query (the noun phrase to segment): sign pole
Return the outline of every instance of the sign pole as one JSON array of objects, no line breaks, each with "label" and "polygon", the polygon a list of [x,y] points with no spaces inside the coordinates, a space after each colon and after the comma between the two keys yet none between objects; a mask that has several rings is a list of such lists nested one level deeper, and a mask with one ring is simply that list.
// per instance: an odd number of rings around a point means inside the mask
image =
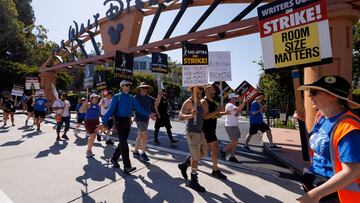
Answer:
[{"label": "sign pole", "polygon": [[221,102],[221,107],[225,106],[224,105],[224,99],[223,92],[224,94],[223,89],[223,81],[220,81],[220,88]]},{"label": "sign pole", "polygon": [[[197,110],[198,95],[198,89],[195,85],[195,87],[193,87],[193,91],[194,103],[194,108],[196,112]],[[194,125],[196,125],[197,120],[197,116],[195,116],[194,119]]]},{"label": "sign pole", "polygon": [[[304,111],[303,100],[301,96],[301,92],[297,90],[300,86],[300,74],[298,69],[293,69],[295,70],[292,70],[293,83],[294,89],[295,101],[296,107],[296,111],[301,114],[304,115]],[[302,156],[304,161],[310,161],[309,152],[308,141],[308,137],[306,129],[305,122],[301,120],[298,119],[300,135],[302,151]]]}]

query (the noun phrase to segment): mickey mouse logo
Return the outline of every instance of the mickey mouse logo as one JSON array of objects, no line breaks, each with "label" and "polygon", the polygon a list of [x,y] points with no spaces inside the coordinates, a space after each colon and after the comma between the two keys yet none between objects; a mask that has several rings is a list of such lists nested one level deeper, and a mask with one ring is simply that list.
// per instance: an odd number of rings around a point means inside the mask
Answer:
[{"label": "mickey mouse logo", "polygon": [[121,32],[123,31],[124,27],[125,26],[121,23],[120,23],[118,24],[117,24],[116,28],[113,26],[109,27],[108,32],[108,33],[110,36],[111,43],[115,45],[118,44],[121,39]]},{"label": "mickey mouse logo", "polygon": [[336,82],[336,78],[332,76],[329,76],[324,79],[326,83],[331,84],[335,83]]}]

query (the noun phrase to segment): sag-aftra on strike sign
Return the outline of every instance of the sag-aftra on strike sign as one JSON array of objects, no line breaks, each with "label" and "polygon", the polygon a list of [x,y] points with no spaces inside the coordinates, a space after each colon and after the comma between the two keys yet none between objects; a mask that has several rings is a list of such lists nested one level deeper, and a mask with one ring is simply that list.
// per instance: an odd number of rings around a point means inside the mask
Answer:
[{"label": "sag-aftra on strike sign", "polygon": [[277,68],[284,68],[298,66],[308,66],[318,64],[328,63],[332,61],[332,56],[329,29],[326,8],[326,0],[281,0],[263,6],[258,8],[258,13],[263,56],[265,70]]}]

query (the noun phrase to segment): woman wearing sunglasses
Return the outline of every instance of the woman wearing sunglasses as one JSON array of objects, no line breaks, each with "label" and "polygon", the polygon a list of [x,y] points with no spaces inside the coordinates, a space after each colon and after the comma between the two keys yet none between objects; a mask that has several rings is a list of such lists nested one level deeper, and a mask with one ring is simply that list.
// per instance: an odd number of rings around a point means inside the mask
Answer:
[{"label": "woman wearing sunglasses", "polygon": [[[303,202],[339,202],[358,202],[360,199],[360,118],[351,111],[360,107],[360,105],[348,99],[351,87],[348,81],[339,76],[325,76],[313,83],[301,86],[299,90],[309,91],[309,96],[312,102],[313,108],[318,110],[317,117],[311,132],[309,133],[310,137],[309,141],[310,147],[313,150],[312,163],[308,171],[306,171],[302,177],[302,182],[306,193],[296,200]],[[304,117],[300,115],[296,116],[300,119]]]}]

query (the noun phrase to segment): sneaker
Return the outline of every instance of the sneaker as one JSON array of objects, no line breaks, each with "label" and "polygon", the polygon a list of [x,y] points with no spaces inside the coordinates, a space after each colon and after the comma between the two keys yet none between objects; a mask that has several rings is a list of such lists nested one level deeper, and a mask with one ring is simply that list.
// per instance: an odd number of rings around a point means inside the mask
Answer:
[{"label": "sneaker", "polygon": [[270,149],[280,149],[281,147],[274,144],[275,145],[270,146]]},{"label": "sneaker", "polygon": [[220,170],[215,171],[213,170],[211,174],[212,176],[218,178],[219,179],[226,180],[227,179],[227,175],[226,177],[223,173],[222,174]]},{"label": "sneaker", "polygon": [[228,161],[236,163],[240,163],[240,162],[235,156],[231,156],[233,157],[230,157]]},{"label": "sneaker", "polygon": [[178,140],[174,140],[174,139],[169,142],[172,144],[174,144],[178,142]]},{"label": "sneaker", "polygon": [[15,126],[15,124],[12,124],[12,126]]},{"label": "sneaker", "polygon": [[40,128],[36,128],[38,129],[36,130],[40,132],[41,131]]},{"label": "sneaker", "polygon": [[146,154],[147,153],[142,153],[140,156],[140,160],[144,162],[146,162],[150,161]]},{"label": "sneaker", "polygon": [[95,154],[92,153],[92,151],[86,151],[86,158],[90,158],[94,156]]},{"label": "sneaker", "polygon": [[224,160],[226,160],[226,151],[225,153],[222,149],[220,152],[221,159],[222,158]]},{"label": "sneaker", "polygon": [[68,136],[65,134],[63,134],[62,137],[63,139],[68,140],[69,140]]},{"label": "sneaker", "polygon": [[119,168],[120,166],[118,162],[118,161],[113,158],[110,159],[112,160],[110,160],[113,165],[114,168]]},{"label": "sneaker", "polygon": [[98,133],[97,135],[97,139],[96,137],[97,141],[101,142],[99,141],[101,141],[101,137]]},{"label": "sneaker", "polygon": [[244,151],[249,152],[254,152],[248,147],[250,146],[244,146]]},{"label": "sneaker", "polygon": [[61,140],[60,136],[57,136],[56,141],[61,141]]},{"label": "sneaker", "polygon": [[182,164],[178,164],[178,168],[179,168],[184,179],[187,180],[188,179],[187,170],[188,167],[186,163],[180,163]]},{"label": "sneaker", "polygon": [[155,144],[160,145],[160,143],[158,139],[155,139],[154,142]]},{"label": "sneaker", "polygon": [[28,124],[28,120],[26,120],[25,123],[26,127]]},{"label": "sneaker", "polygon": [[124,173],[128,175],[132,172],[136,170],[136,167],[130,167],[128,168],[124,168]]},{"label": "sneaker", "polygon": [[203,187],[198,183],[197,174],[191,174],[191,180],[188,185],[188,187],[192,188],[193,189],[198,192],[206,192],[205,188]]},{"label": "sneaker", "polygon": [[107,140],[106,143],[108,145],[113,145],[115,143],[111,140]]},{"label": "sneaker", "polygon": [[140,159],[140,153],[139,152],[135,152],[134,150],[133,155],[133,157],[137,159]]}]

